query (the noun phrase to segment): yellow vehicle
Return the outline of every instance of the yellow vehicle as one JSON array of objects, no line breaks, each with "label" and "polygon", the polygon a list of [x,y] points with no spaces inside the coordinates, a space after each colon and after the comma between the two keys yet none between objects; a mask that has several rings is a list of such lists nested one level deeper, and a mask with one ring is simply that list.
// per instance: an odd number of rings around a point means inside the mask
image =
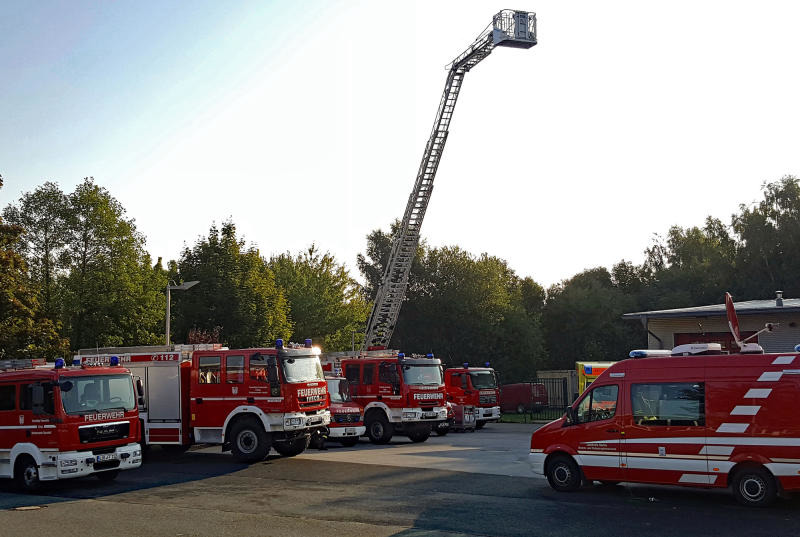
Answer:
[{"label": "yellow vehicle", "polygon": [[617,362],[609,361],[607,362],[576,362],[576,367],[578,382],[578,388],[579,394],[582,394],[591,383],[601,374],[612,365]]}]

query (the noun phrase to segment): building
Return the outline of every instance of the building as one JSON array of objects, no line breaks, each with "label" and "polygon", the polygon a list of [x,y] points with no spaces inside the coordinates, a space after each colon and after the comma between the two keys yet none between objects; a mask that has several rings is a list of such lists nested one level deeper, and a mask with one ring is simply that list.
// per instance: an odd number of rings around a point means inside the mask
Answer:
[{"label": "building", "polygon": [[[734,344],[727,319],[725,303],[713,305],[665,310],[628,313],[623,315],[623,320],[640,320],[648,336],[648,349],[670,349],[680,344],[717,342],[721,344],[724,351],[738,351]],[[749,341],[759,343],[766,353],[793,352],[795,345],[800,344],[800,299],[784,299],[780,290],[775,299],[734,302],[743,340],[763,329],[768,322],[776,325],[772,331],[763,332]]]}]

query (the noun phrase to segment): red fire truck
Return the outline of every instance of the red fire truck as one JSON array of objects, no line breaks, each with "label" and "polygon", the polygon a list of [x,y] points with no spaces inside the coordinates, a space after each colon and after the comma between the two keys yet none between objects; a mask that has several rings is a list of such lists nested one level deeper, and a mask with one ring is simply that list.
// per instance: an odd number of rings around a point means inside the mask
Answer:
[{"label": "red fire truck", "polygon": [[330,404],[331,419],[327,438],[348,447],[356,446],[360,437],[365,433],[365,429],[361,407],[354,403],[351,394],[349,381],[343,377],[326,377]]},{"label": "red fire truck", "polygon": [[120,471],[136,468],[142,465],[137,400],[130,372],[116,364],[109,367],[65,367],[64,359],[58,358],[53,366],[46,366],[44,360],[7,360],[0,363],[0,477],[14,478],[21,489],[27,492],[37,491],[44,481],[93,475],[104,481],[113,480]]},{"label": "red fire truck", "polygon": [[545,474],[554,490],[573,491],[586,479],[612,483],[624,481],[721,488],[730,486],[738,501],[744,505],[761,506],[769,504],[780,491],[800,490],[800,425],[796,410],[800,381],[800,345],[793,353],[765,354],[757,344],[739,341],[735,311],[730,325],[741,350],[739,354],[723,354],[719,343],[682,344],[670,351],[639,350],[631,352],[631,359],[616,363],[598,377],[562,418],[532,433],[530,460],[535,472]]},{"label": "red fire truck", "polygon": [[462,368],[448,368],[445,372],[445,382],[447,393],[447,400],[458,405],[465,405],[475,407],[476,428],[481,429],[486,423],[499,421],[500,417],[500,407],[498,401],[499,392],[495,372],[487,361],[484,367],[470,367],[468,363],[464,363]]},{"label": "red fire truck", "polygon": [[[161,445],[179,451],[184,450],[194,443],[221,444],[224,451],[230,450],[238,461],[247,462],[263,461],[272,447],[283,456],[293,456],[305,451],[312,433],[329,425],[327,388],[319,360],[319,349],[311,346],[311,340],[306,340],[305,345],[284,345],[279,338],[273,348],[234,349],[216,348],[201,350],[177,346],[178,351],[165,351],[160,346],[123,349],[129,351],[116,355],[144,384],[144,404],[140,414],[144,432],[144,445]],[[82,354],[76,357],[84,363],[104,363],[113,356],[107,353],[94,355]]]},{"label": "red fire truck", "polygon": [[367,436],[374,444],[387,444],[395,432],[406,435],[414,442],[423,442],[430,437],[432,426],[447,419],[441,362],[432,355],[407,357],[403,353],[387,350],[336,353],[328,353],[322,357],[325,370],[331,372],[343,372],[345,378],[349,381],[353,400],[363,408]]}]

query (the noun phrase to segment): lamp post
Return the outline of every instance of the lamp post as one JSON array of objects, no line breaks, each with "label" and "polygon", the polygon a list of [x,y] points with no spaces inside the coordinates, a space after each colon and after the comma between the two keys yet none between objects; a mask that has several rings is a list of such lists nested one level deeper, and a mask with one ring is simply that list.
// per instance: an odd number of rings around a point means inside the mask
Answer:
[{"label": "lamp post", "polygon": [[166,345],[170,346],[170,328],[171,306],[171,290],[187,290],[200,282],[198,281],[188,281],[190,282],[185,282],[180,285],[168,284],[166,287],[166,322],[165,337]]}]

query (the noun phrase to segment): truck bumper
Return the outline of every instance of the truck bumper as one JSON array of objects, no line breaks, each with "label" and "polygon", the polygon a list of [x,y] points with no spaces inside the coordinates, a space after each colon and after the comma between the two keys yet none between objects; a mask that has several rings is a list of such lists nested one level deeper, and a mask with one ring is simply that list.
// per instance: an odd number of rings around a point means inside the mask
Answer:
[{"label": "truck bumper", "polygon": [[532,471],[537,474],[544,475],[545,471],[544,469],[544,465],[547,455],[540,450],[531,450],[530,452],[528,461],[530,465]]},{"label": "truck bumper", "polygon": [[95,455],[92,451],[75,451],[59,453],[54,466],[43,466],[40,470],[40,479],[45,480],[61,479],[85,476],[105,471],[134,469],[140,467],[142,462],[141,448],[138,442],[122,446],[118,446],[113,452]]},{"label": "truck bumper", "polygon": [[407,422],[429,422],[433,423],[447,419],[447,411],[445,407],[433,407],[433,409],[429,411],[423,411],[422,408],[416,407],[418,408],[408,408],[396,409],[392,412],[391,421],[404,423]]},{"label": "truck bumper", "polygon": [[[283,432],[289,433],[302,432],[306,430],[310,432],[318,428],[329,426],[331,419],[330,411],[326,410],[317,414],[309,416],[302,412],[288,413],[283,413],[282,428]],[[273,431],[281,431],[280,425],[277,427],[273,427]]]},{"label": "truck bumper", "polygon": [[478,407],[475,408],[476,421],[495,421],[500,419],[501,415],[499,406],[495,406],[493,407],[484,408]]},{"label": "truck bumper", "polygon": [[329,428],[328,437],[333,439],[336,438],[359,437],[365,434],[366,430],[365,426],[361,425],[362,426],[349,426],[331,427]]}]

